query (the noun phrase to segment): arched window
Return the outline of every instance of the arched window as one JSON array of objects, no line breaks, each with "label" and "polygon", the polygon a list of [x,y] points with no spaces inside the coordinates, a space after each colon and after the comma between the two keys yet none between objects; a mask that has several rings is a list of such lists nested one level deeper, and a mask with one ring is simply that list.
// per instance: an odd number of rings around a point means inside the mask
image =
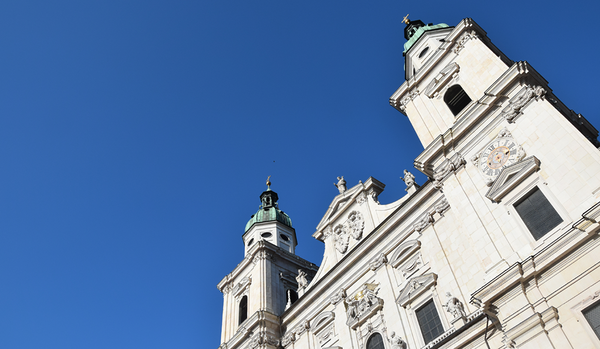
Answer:
[{"label": "arched window", "polygon": [[382,337],[379,333],[375,333],[368,339],[366,349],[385,349]]},{"label": "arched window", "polygon": [[248,300],[246,295],[242,297],[242,298],[239,305],[239,325],[247,319],[247,312]]},{"label": "arched window", "polygon": [[290,302],[291,304],[295,303],[298,299],[298,296],[297,292],[291,289],[289,289],[288,292],[289,292]]},{"label": "arched window", "polygon": [[455,116],[459,114],[471,101],[470,97],[466,93],[460,85],[454,85],[448,89],[444,96],[444,101],[448,106],[453,114]]}]

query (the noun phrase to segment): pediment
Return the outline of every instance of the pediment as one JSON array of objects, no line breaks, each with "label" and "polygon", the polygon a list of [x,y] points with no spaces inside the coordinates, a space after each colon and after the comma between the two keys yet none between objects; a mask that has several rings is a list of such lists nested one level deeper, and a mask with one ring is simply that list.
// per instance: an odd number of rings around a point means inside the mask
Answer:
[{"label": "pediment", "polygon": [[312,322],[312,324],[310,330],[314,333],[318,333],[325,327],[333,321],[335,317],[335,313],[331,312],[332,311],[328,311],[318,315]]},{"label": "pediment", "polygon": [[403,307],[404,307],[410,302],[417,297],[430,288],[431,286],[436,284],[437,276],[435,273],[429,273],[424,275],[411,278],[407,283],[396,300],[396,303]]},{"label": "pediment", "polygon": [[317,232],[312,236],[322,241],[322,234],[328,225],[344,215],[344,213],[348,211],[354,203],[364,204],[367,200],[367,194],[372,194],[373,192],[375,196],[379,195],[384,189],[385,185],[371,176],[365,183],[360,182],[355,186],[336,196],[333,200],[325,214],[317,226]]},{"label": "pediment", "polygon": [[441,70],[439,74],[429,83],[424,92],[427,97],[432,98],[438,95],[441,90],[457,75],[461,67],[455,62],[448,64],[445,68]]},{"label": "pediment", "polygon": [[394,251],[390,260],[390,264],[394,267],[396,267],[410,256],[412,255],[414,251],[419,250],[421,242],[417,240],[410,240],[403,243]]},{"label": "pediment", "polygon": [[519,162],[504,168],[500,174],[486,194],[486,197],[494,202],[498,203],[502,198],[524,180],[539,169],[540,161],[534,155]]}]

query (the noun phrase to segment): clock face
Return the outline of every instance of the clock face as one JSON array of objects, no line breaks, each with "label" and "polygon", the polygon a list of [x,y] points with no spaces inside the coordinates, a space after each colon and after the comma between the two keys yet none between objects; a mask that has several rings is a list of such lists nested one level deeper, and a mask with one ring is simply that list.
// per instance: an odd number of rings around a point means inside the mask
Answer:
[{"label": "clock face", "polygon": [[517,162],[518,144],[511,138],[498,138],[486,146],[486,147],[480,155],[479,160],[479,167],[486,176],[494,178],[498,176],[503,168]]}]

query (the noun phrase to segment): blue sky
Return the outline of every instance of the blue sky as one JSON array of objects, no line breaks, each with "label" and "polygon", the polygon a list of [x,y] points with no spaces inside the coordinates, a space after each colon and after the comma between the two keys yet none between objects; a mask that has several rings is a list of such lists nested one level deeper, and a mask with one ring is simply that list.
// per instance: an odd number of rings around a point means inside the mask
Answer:
[{"label": "blue sky", "polygon": [[[600,127],[597,109],[599,71],[596,15],[600,5],[587,1],[506,1],[492,5],[479,1],[448,2],[356,1],[22,1],[0,3],[0,300],[0,348],[218,348],[223,300],[215,285],[243,259],[242,233],[247,220],[256,211],[269,174],[283,210],[291,216],[299,241],[297,254],[319,265],[324,247],[310,236],[338,190],[331,184],[342,174],[351,186],[372,176],[388,184],[379,201],[393,202],[405,193],[400,176],[422,149],[406,117],[388,105],[388,97],[403,83],[402,17],[452,25],[470,16],[486,30],[491,40],[513,60],[526,60],[547,79],[555,94],[568,106]],[[414,171],[420,184],[426,179]]]}]

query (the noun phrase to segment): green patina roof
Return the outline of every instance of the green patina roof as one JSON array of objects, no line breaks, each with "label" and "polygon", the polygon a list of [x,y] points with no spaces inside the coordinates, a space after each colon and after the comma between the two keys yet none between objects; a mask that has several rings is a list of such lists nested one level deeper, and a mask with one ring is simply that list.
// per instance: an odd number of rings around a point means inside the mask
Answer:
[{"label": "green patina roof", "polygon": [[292,222],[290,217],[285,213],[274,206],[264,208],[260,208],[252,217],[247,223],[245,229],[245,233],[256,223],[266,222],[273,221],[278,221],[292,228]]},{"label": "green patina roof", "polygon": [[418,28],[416,31],[404,45],[404,49],[403,53],[406,53],[417,41],[425,32],[438,29],[444,28],[448,28],[451,27],[444,23],[439,23],[441,24],[431,25],[426,25]]}]

